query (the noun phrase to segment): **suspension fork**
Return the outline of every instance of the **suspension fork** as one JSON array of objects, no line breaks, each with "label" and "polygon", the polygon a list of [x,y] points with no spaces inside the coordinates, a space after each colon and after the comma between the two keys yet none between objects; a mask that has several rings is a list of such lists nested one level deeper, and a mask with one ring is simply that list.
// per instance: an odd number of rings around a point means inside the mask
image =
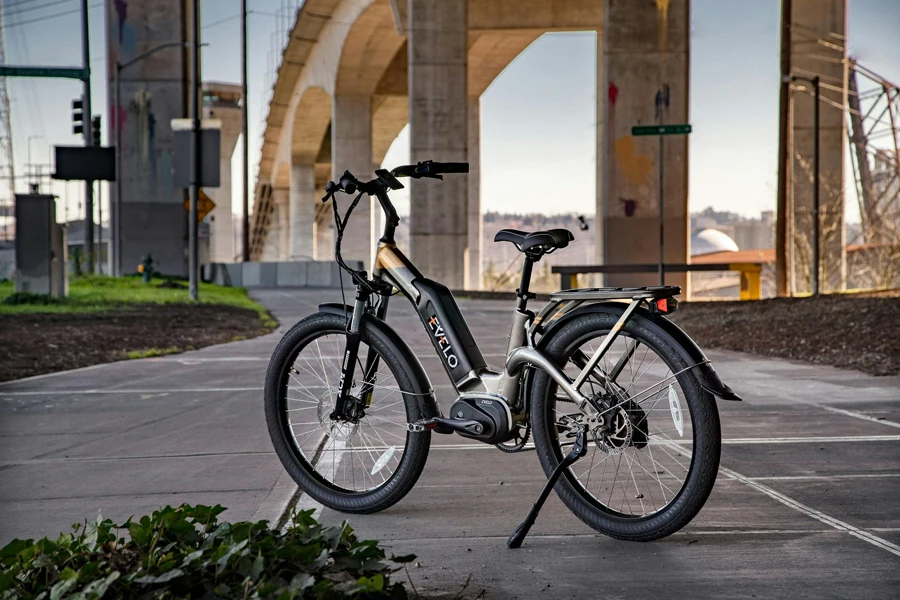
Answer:
[{"label": "suspension fork", "polygon": [[339,390],[334,410],[329,417],[334,420],[347,420],[346,411],[348,403],[353,404],[350,393],[354,377],[355,366],[357,361],[361,337],[360,331],[361,323],[369,297],[369,292],[360,286],[357,290],[354,308],[347,331],[347,342],[342,363],[339,384]]},{"label": "suspension fork", "polygon": [[[364,376],[363,383],[360,394],[361,407],[363,410],[371,406],[372,397],[376,380],[376,374],[379,368],[380,358],[376,351],[371,347],[369,347],[364,369]],[[387,313],[388,303],[390,296],[384,295],[381,299],[375,314],[380,320],[384,321]]]}]

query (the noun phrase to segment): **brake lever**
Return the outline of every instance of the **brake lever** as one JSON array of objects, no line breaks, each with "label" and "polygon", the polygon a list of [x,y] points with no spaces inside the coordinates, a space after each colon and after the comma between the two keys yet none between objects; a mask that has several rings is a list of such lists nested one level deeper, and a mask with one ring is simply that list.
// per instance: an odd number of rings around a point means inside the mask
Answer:
[{"label": "brake lever", "polygon": [[338,192],[338,186],[332,181],[328,181],[325,187],[326,195],[322,199],[323,203],[331,199],[334,195],[337,190]]}]

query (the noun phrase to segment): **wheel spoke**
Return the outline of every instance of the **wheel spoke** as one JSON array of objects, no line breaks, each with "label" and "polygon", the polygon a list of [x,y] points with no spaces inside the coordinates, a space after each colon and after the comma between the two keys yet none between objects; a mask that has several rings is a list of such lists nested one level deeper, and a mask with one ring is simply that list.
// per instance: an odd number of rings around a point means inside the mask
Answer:
[{"label": "wheel spoke", "polygon": [[[381,354],[376,355],[378,366],[369,374],[370,384],[363,384],[365,367],[360,357],[367,357],[371,347],[364,342],[360,345],[358,357],[350,374],[350,395],[358,398],[364,388],[371,395],[364,417],[357,422],[332,420],[331,416],[339,391],[335,386],[341,374],[342,349],[346,344],[346,332],[329,331],[310,340],[300,348],[290,367],[287,382],[282,391],[284,413],[294,448],[320,476],[339,489],[357,493],[367,492],[385,485],[399,469],[404,457],[407,443],[407,414],[405,404],[408,392],[400,387],[388,361]],[[317,435],[322,435],[322,441],[316,444],[318,450],[311,450],[310,441]]]},{"label": "wheel spoke", "polygon": [[[589,420],[591,457],[570,467],[569,473],[574,485],[580,485],[593,502],[616,514],[636,518],[657,513],[671,504],[687,481],[693,454],[693,416],[681,386],[684,370],[673,368],[649,341],[623,332],[598,365],[596,376],[588,376],[583,393],[592,393],[592,402],[603,408]],[[574,441],[571,436],[576,424],[585,422],[585,418],[574,407],[569,398],[558,392],[555,383],[547,386],[546,403],[553,409],[547,412],[551,426],[560,428],[560,433],[553,437],[561,458],[569,451]],[[608,333],[601,331],[568,351],[591,356],[595,345],[600,344]],[[613,372],[618,380],[602,385],[599,377]],[[673,392],[680,406],[671,409],[668,399]],[[579,366],[569,360],[567,371]]]}]

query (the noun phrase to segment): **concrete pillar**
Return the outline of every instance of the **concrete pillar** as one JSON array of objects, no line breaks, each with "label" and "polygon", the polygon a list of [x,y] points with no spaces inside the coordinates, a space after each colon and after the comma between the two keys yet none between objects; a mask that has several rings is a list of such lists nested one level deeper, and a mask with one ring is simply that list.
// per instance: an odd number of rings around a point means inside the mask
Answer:
[{"label": "concrete pillar", "polygon": [[[690,0],[633,2],[614,0],[609,2],[604,32],[598,35],[598,100],[604,107],[598,119],[598,186],[597,223],[603,222],[602,243],[598,243],[597,258],[606,264],[657,263],[659,254],[659,137],[632,137],[631,128],[636,125],[688,123]],[[665,156],[664,206],[665,260],[672,263],[686,263],[688,256],[689,224],[688,201],[688,141],[685,135],[663,136]],[[606,275],[607,286],[657,285],[660,278],[655,274]],[[685,274],[667,274],[665,283],[686,286]]]},{"label": "concrete pillar", "polygon": [[[820,289],[826,292],[846,286],[846,255],[845,251],[843,173],[847,145],[845,135],[845,118],[842,110],[833,105],[846,106],[847,56],[845,41],[847,33],[847,0],[792,0],[791,70],[793,74],[811,77],[818,74],[822,83],[839,89],[821,88],[820,100],[820,246],[821,266]],[[789,188],[792,193],[794,256],[794,289],[801,293],[810,291],[812,244],[814,105],[809,82],[799,80],[794,83],[792,114],[792,153]]]},{"label": "concrete pillar", "polygon": [[314,164],[292,164],[290,174],[290,205],[289,209],[290,215],[289,255],[292,260],[313,260],[315,255],[315,210],[316,194]]},{"label": "concrete pillar", "polygon": [[[366,181],[375,177],[372,162],[371,96],[335,96],[332,105],[332,177],[336,183],[345,170],[349,170],[361,181]],[[374,259],[374,213],[372,204],[376,201],[365,195],[360,201],[350,218],[342,242],[342,257],[346,260],[363,260],[368,271]],[[337,197],[339,209],[342,217],[350,205],[354,197],[339,193]]]},{"label": "concrete pillar", "polygon": [[467,201],[468,210],[467,215],[468,220],[466,273],[465,288],[471,290],[481,290],[483,283],[483,227],[481,211],[480,193],[481,185],[480,162],[480,97],[469,97],[468,102],[468,160],[470,167],[468,178]]},{"label": "concrete pillar", "polygon": [[287,188],[276,188],[273,192],[274,211],[269,243],[273,246],[278,260],[282,261],[287,259],[290,255],[290,224],[289,201],[290,190]]},{"label": "concrete pillar", "polygon": [[[317,205],[315,228],[315,252],[314,256],[316,261],[334,261],[334,239],[333,235],[334,221],[331,206]],[[326,179],[321,179],[316,181],[315,188],[318,194],[323,190],[327,181]]]},{"label": "concrete pillar", "polygon": [[[409,0],[408,62],[410,142],[411,162],[431,159],[442,162],[467,161],[467,4],[466,0]],[[452,289],[463,287],[468,233],[467,177],[450,174],[442,181],[431,179],[410,181],[411,216],[410,221],[412,259],[425,276],[439,281]]]}]

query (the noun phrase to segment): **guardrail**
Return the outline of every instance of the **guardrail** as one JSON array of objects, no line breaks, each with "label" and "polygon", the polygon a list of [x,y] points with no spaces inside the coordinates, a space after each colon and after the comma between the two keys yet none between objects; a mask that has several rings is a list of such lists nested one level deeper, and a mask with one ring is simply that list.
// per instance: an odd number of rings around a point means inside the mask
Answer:
[{"label": "guardrail", "polygon": [[[719,271],[738,271],[740,275],[740,300],[760,300],[762,291],[761,278],[762,263],[756,262],[745,263],[679,264],[668,264],[664,265],[665,272],[675,273]],[[602,273],[606,274],[625,273],[657,273],[659,268],[658,264],[619,264],[615,265],[564,265],[552,267],[551,272],[560,274],[560,288],[564,290],[577,288],[577,275],[582,274]]]}]

